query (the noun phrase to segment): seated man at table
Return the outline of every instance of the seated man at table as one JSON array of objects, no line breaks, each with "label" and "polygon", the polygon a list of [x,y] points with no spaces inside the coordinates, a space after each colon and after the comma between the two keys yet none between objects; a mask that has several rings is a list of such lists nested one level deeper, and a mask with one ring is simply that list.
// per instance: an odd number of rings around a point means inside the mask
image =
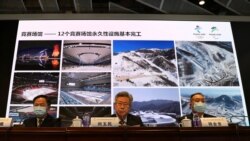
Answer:
[{"label": "seated man at table", "polygon": [[190,108],[192,111],[190,114],[183,116],[182,117],[178,119],[179,124],[180,123],[182,119],[187,118],[191,120],[192,120],[192,124],[193,124],[193,120],[194,116],[198,116],[199,118],[208,117],[215,117],[213,116],[205,113],[206,106],[205,103],[205,97],[202,93],[198,92],[193,94],[190,97],[189,103],[190,107]]},{"label": "seated man at table", "polygon": [[123,92],[119,92],[115,97],[114,107],[116,114],[113,114],[112,117],[118,117],[120,121],[119,124],[122,126],[135,126],[142,127],[144,126],[140,117],[138,116],[133,115],[129,113],[130,110],[132,105],[133,99],[132,95],[125,91],[121,91]]},{"label": "seated man at table", "polygon": [[23,125],[26,127],[60,127],[61,125],[61,121],[58,119],[53,118],[52,116],[48,114],[48,112],[50,108],[51,103],[49,99],[46,95],[37,95],[33,100],[33,110],[35,117],[31,117],[25,120],[24,119]]}]

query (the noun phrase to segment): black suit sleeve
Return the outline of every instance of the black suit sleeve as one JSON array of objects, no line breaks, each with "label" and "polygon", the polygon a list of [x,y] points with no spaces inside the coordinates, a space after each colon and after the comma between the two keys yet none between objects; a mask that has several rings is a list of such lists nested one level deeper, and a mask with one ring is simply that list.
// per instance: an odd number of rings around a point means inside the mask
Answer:
[{"label": "black suit sleeve", "polygon": [[37,123],[36,118],[32,117],[34,118],[29,118],[24,120],[23,125],[25,127],[37,127]]},{"label": "black suit sleeve", "polygon": [[[47,116],[43,121],[40,127],[61,127],[61,119],[59,118],[56,119],[49,115],[47,115]],[[25,120],[24,119],[23,126],[26,127],[37,127],[37,119],[34,117],[30,118],[29,118]]]},{"label": "black suit sleeve", "polygon": [[131,115],[133,114],[128,114],[127,119],[127,123],[125,123],[129,126],[138,126],[139,124],[140,127],[144,127],[144,125],[140,117],[139,116]]}]

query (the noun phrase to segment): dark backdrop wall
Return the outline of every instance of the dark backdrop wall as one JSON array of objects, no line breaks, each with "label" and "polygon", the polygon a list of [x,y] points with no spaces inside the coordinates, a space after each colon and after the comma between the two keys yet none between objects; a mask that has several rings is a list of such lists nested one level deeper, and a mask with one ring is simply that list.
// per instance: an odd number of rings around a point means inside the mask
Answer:
[{"label": "dark backdrop wall", "polygon": [[233,35],[235,43],[238,59],[240,70],[243,86],[245,97],[248,114],[250,114],[250,39],[249,35],[250,29],[250,22],[233,22],[231,23],[232,27]]},{"label": "dark backdrop wall", "polygon": [[5,115],[7,103],[8,94],[9,86],[10,79],[12,66],[13,57],[15,45],[18,22],[17,20],[7,20],[1,21],[0,19],[0,42],[1,40],[0,49],[0,56],[1,60],[0,67],[1,71],[0,76],[0,117],[5,117]]}]

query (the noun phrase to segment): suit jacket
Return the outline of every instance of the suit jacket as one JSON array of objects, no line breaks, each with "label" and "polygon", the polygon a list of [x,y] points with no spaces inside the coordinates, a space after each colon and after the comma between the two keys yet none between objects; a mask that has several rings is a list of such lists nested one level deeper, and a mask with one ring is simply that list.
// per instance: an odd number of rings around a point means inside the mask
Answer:
[{"label": "suit jacket", "polygon": [[[47,114],[46,118],[44,119],[40,126],[41,127],[61,127],[61,121],[60,119],[56,119],[51,116],[52,115]],[[37,119],[36,117],[32,117],[30,118],[29,118],[25,120],[24,119],[23,125],[26,127],[37,127]]]},{"label": "suit jacket", "polygon": [[[178,119],[177,118],[178,123],[181,123],[182,119],[184,119],[186,117],[192,121],[192,127],[193,125],[193,113],[190,113],[190,114],[183,116]],[[204,112],[203,117],[216,117],[214,116],[213,116],[205,113]]]},{"label": "suit jacket", "polygon": [[[133,114],[128,114],[127,116],[127,120],[126,125],[129,126],[134,126],[139,125],[140,127],[144,127],[143,123],[140,117],[139,116],[131,115]],[[114,115],[111,115],[111,117],[116,117],[116,114],[112,114]]]}]

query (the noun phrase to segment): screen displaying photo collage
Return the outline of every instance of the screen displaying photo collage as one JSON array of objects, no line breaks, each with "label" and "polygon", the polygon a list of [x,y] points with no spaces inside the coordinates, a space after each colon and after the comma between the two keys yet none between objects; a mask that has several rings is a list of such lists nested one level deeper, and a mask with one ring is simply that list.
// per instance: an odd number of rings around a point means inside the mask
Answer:
[{"label": "screen displaying photo collage", "polygon": [[[47,95],[50,99],[52,104],[49,114],[55,117],[60,117],[66,127],[71,126],[72,120],[77,116],[82,117],[87,111],[93,117],[106,117],[115,113],[113,108],[114,98],[117,93],[123,91],[128,91],[134,98],[131,109],[132,114],[140,116],[145,125],[154,127],[176,125],[176,118],[190,113],[189,99],[190,95],[196,92],[202,92],[206,98],[206,113],[220,117],[225,117],[231,122],[247,125],[247,120],[243,117],[247,115],[244,96],[233,39],[229,22],[191,22],[169,21],[103,21],[101,26],[98,21],[52,21],[44,21],[20,21],[19,25],[13,64],[11,82],[6,116],[13,118],[15,123],[22,123],[24,119],[34,115],[32,106],[33,98],[39,95]],[[147,26],[156,27],[151,29]],[[37,25],[33,27],[29,25]]]}]

